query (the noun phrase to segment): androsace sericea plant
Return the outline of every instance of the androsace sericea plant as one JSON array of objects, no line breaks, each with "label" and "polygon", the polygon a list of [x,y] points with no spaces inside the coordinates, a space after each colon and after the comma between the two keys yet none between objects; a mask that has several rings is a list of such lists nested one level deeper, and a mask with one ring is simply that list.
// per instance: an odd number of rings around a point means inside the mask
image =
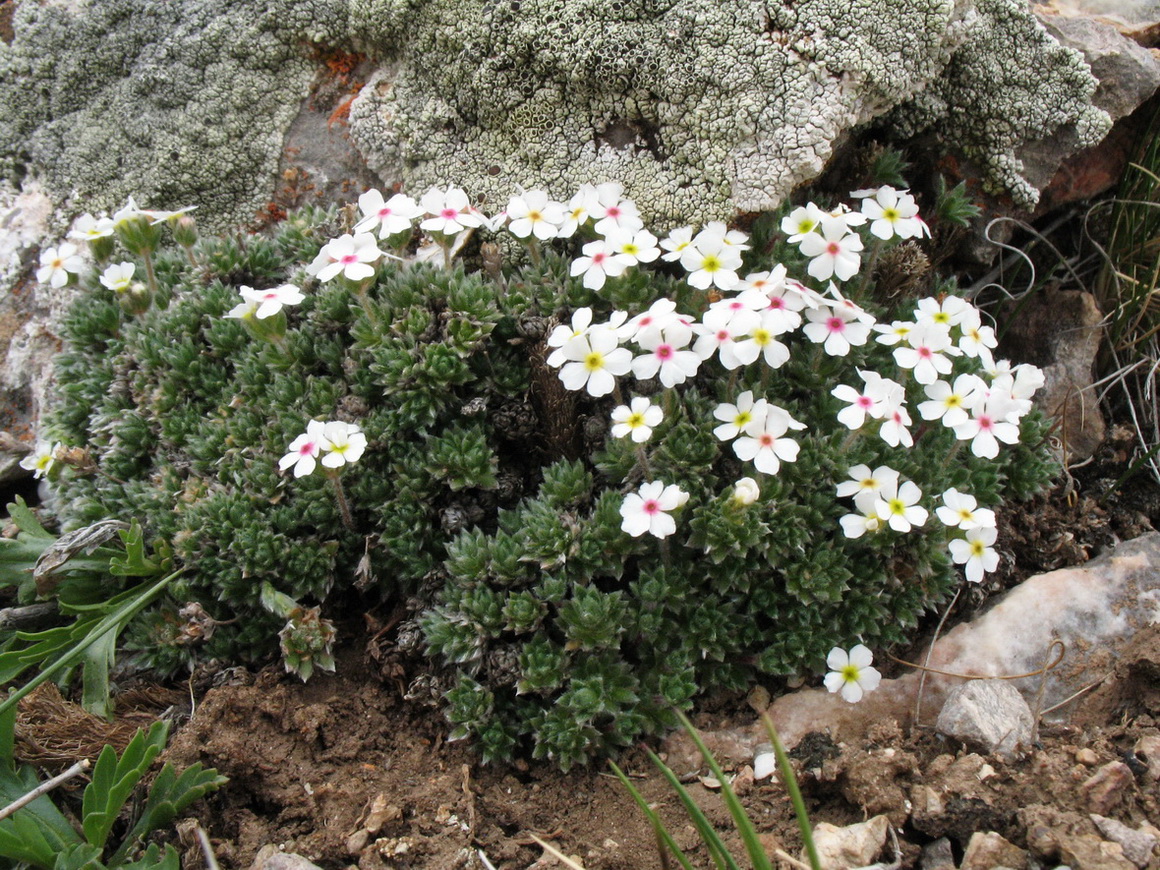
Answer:
[{"label": "androsace sericea plant", "polygon": [[[856,192],[855,207],[806,205],[775,218],[781,236],[761,246],[722,222],[653,234],[618,185],[604,182],[554,200],[546,191],[516,190],[504,211],[488,216],[454,185],[420,195],[365,193],[353,219],[311,209],[297,213],[265,237],[199,240],[188,214],[167,222],[183,235],[172,252],[159,245],[159,223],[121,253],[93,216],[88,244],[99,268],[79,275],[84,294],[69,318],[57,409],[33,465],[51,479],[66,528],[109,516],[136,516],[192,570],[130,635],[138,656],[170,670],[206,657],[248,662],[282,651],[299,675],[334,665],[329,645],[356,613],[407,607],[399,635],[402,651],[427,656],[456,738],[471,738],[487,760],[527,750],[568,767],[670,726],[702,687],[743,687],[763,675],[822,674],[835,646],[860,668],[865,650],[897,642],[961,582],[978,582],[997,566],[995,508],[1044,487],[1054,470],[1043,417],[1030,406],[1040,373],[999,359],[987,317],[947,285],[889,307],[874,298],[874,263],[888,263],[896,246],[921,245],[928,231],[909,192],[887,188]],[[130,306],[119,295],[136,272],[148,271],[155,287]],[[45,281],[74,281],[74,263],[47,271]],[[203,614],[195,632],[181,613]]]}]

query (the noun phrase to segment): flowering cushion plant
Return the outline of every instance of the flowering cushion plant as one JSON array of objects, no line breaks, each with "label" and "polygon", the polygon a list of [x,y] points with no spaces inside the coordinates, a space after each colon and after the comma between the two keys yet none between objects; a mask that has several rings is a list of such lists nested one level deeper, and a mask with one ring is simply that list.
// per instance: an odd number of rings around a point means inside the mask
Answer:
[{"label": "flowering cushion plant", "polygon": [[[507,757],[522,746],[568,766],[665,727],[702,686],[743,687],[758,676],[821,672],[831,647],[895,643],[960,582],[984,578],[995,566],[994,508],[1043,486],[1051,472],[1043,418],[1029,409],[1036,374],[998,360],[982,314],[944,289],[885,310],[858,271],[909,227],[903,195],[873,197],[900,213],[887,240],[865,213],[812,207],[786,215],[789,240],[760,247],[722,224],[651,234],[617,185],[601,184],[556,201],[543,192],[521,191],[492,219],[453,186],[409,201],[366,195],[356,227],[311,210],[295,214],[268,238],[200,241],[196,269],[179,253],[155,255],[159,289],[153,308],[128,318],[109,289],[91,277],[71,319],[52,437],[89,453],[104,474],[54,468],[66,526],[110,515],[137,516],[192,566],[181,593],[227,621],[199,648],[177,642],[176,600],[157,608],[135,641],[155,665],[173,667],[201,656],[242,659],[264,654],[292,611],[338,617],[345,607],[410,604],[399,649],[428,658],[456,737],[473,737],[486,758]],[[451,259],[488,226],[517,238],[532,260],[499,273],[466,270]],[[404,220],[441,252],[431,264],[383,257],[375,238],[405,234]],[[252,333],[260,305],[273,301],[286,325],[273,342]],[[242,287],[295,288],[301,299],[244,297],[253,308],[232,316]],[[840,247],[827,267],[810,270],[816,237]]]}]

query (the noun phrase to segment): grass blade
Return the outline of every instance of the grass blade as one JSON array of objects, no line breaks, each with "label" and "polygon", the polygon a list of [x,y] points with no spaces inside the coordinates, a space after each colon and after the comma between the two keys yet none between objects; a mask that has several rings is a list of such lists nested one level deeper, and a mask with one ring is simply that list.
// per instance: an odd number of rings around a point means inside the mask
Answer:
[{"label": "grass blade", "polygon": [[809,862],[812,870],[821,870],[821,864],[812,835],[812,827],[789,757],[771,720],[767,714],[762,714],[762,721],[773,746],[779,770],[793,805]]},{"label": "grass blade", "polygon": [[[624,773],[613,761],[609,763],[617,777],[649,820],[658,839],[658,847],[667,848],[685,870],[695,870],[660,819],[658,815],[649,805]],[[666,860],[662,851],[662,861]]]},{"label": "grass blade", "polygon": [[740,870],[739,866],[723,843],[712,825],[671,769],[652,752],[648,751],[650,758],[676,792],[695,826],[716,866],[725,870]]}]

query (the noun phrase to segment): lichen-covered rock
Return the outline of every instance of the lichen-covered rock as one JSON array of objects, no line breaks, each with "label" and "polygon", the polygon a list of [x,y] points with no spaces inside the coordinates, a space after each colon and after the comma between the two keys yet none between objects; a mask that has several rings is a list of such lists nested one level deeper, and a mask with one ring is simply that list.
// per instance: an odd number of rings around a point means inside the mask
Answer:
[{"label": "lichen-covered rock", "polygon": [[[933,127],[944,141],[952,143],[980,166],[993,192],[1009,194],[1018,208],[1032,208],[1038,201],[1039,189],[1047,183],[1061,158],[1099,142],[1111,128],[1110,116],[1092,102],[1098,84],[1082,54],[1055,41],[1031,13],[1025,0],[979,0],[971,17],[966,37],[945,70],[924,92],[893,115],[905,133]],[[1044,178],[1028,170],[1022,149],[1051,138],[1056,159]]]},{"label": "lichen-covered rock", "polygon": [[311,38],[339,39],[345,19],[340,3],[268,3],[251,0],[191,0],[182,4],[141,0],[104,0],[75,9],[36,3],[17,4],[11,45],[0,44],[0,168],[11,174],[36,173],[60,194],[75,190],[84,197],[83,209],[116,208],[130,195],[156,207],[198,203],[206,226],[230,226],[250,221],[270,197],[285,132],[309,86],[317,65],[309,60]]},{"label": "lichen-covered rock", "polygon": [[727,0],[708,5],[698,0],[432,0],[419,4],[393,0],[192,0],[181,5],[148,0],[111,0],[73,10],[24,2],[17,11],[12,45],[0,45],[0,162],[41,173],[59,191],[79,190],[109,207],[129,193],[158,208],[198,201],[218,225],[250,219],[267,199],[288,127],[320,66],[311,46],[358,46],[377,66],[350,110],[350,138],[380,177],[413,188],[455,182],[498,209],[516,184],[543,187],[558,196],[591,179],[620,180],[653,226],[706,220],[774,207],[795,187],[817,176],[837,145],[853,130],[901,106],[892,130],[937,128],[1022,204],[1033,203],[1040,180],[1027,178],[1017,152],[1023,142],[1059,136],[1075,150],[1101,138],[1108,118],[1091,104],[1096,83],[1082,58],[1048,36],[1022,0],[816,0],[804,4]]}]

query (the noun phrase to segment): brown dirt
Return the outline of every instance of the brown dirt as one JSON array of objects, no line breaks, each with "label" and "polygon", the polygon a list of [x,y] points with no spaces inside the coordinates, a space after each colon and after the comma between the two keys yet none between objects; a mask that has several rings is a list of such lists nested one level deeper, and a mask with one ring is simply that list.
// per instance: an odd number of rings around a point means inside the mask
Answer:
[{"label": "brown dirt", "polygon": [[[337,675],[320,675],[304,686],[272,669],[207,692],[166,753],[179,766],[199,761],[230,777],[230,782],[198,811],[224,867],[249,867],[260,848],[269,844],[303,855],[323,867],[398,868],[480,867],[479,850],[500,870],[557,866],[529,836],[536,833],[591,870],[650,870],[661,867],[648,824],[616,780],[600,768],[561,773],[545,763],[482,767],[467,745],[442,743],[447,728],[438,712],[402,701],[396,688],[365,680],[360,653],[352,648],[341,657]],[[1132,751],[1143,737],[1160,739],[1160,628],[1139,636],[1110,679],[1079,705],[1070,725],[1045,728],[1031,756],[1010,763],[973,754],[925,730],[906,736],[891,722],[876,727],[857,745],[834,745],[823,735],[812,735],[796,764],[813,823],[852,824],[879,813],[888,815],[900,834],[904,868],[916,866],[921,845],[948,836],[959,855],[975,831],[995,831],[1023,849],[1037,843],[1037,856],[1054,861],[1069,842],[1088,844],[1096,829],[1086,814],[1095,811],[1135,828],[1148,819],[1160,820],[1156,774]],[[752,771],[740,770],[736,784],[769,849],[779,847],[796,856],[801,843],[783,787],[752,781]],[[674,795],[639,751],[620,760],[699,867],[708,860]],[[695,780],[688,788],[719,831],[732,832],[719,794]],[[709,728],[744,717],[735,710],[721,722],[703,716],[699,723]],[[1077,870],[1102,865],[1074,861],[1076,846],[1069,853]]]}]

